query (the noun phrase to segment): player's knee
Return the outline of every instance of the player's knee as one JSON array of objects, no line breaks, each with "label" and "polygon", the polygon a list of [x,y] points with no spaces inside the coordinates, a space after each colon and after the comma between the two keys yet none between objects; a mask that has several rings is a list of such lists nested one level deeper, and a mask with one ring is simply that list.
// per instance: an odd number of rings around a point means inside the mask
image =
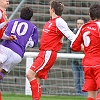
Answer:
[{"label": "player's knee", "polygon": [[36,74],[36,73],[32,71],[28,71],[26,74],[26,76],[29,81],[35,78]]},{"label": "player's knee", "polygon": [[30,76],[27,72],[26,75],[26,76],[28,80]]}]

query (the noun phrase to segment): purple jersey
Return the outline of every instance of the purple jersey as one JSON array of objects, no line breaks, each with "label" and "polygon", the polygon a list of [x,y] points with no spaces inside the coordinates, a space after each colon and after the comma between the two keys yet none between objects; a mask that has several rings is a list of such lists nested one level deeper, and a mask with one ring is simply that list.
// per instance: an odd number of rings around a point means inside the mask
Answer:
[{"label": "purple jersey", "polygon": [[21,19],[16,19],[9,22],[8,25],[8,26],[6,30],[6,35],[10,36],[11,35],[16,35],[17,40],[12,41],[6,40],[3,42],[2,41],[2,45],[9,48],[18,54],[22,57],[23,57],[25,52],[26,46],[29,41],[30,38],[32,44],[33,44],[31,47],[37,46],[36,45],[38,42],[38,30],[36,26],[30,22],[31,21],[26,20],[19,18]]}]

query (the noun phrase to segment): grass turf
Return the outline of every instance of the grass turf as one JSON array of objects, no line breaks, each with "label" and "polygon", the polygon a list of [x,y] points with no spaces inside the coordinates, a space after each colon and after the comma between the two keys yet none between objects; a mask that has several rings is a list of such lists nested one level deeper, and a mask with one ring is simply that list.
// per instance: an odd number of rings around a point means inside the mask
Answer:
[{"label": "grass turf", "polygon": [[[86,98],[81,96],[43,96],[42,95],[41,100],[86,100]],[[3,94],[2,97],[3,100],[32,100],[31,96],[28,95],[28,96],[20,94]]]}]

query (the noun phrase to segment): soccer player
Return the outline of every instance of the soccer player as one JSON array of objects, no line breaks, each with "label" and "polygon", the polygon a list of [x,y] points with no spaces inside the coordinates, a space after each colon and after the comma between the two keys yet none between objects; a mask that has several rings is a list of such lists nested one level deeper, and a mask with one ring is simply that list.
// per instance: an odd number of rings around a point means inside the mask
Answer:
[{"label": "soccer player", "polygon": [[[71,45],[72,49],[72,50],[76,51],[76,52],[81,50],[84,49],[84,53],[85,55],[83,59],[82,58],[82,63],[84,67],[85,82],[82,90],[89,93],[88,94],[87,100],[100,100],[100,93],[99,95],[98,91],[100,88],[100,5],[98,4],[92,4],[94,5],[90,6],[89,13],[89,15],[91,19],[88,23],[85,24],[81,27],[76,35],[76,38],[73,40]],[[81,48],[82,43],[84,46],[84,48]]]},{"label": "soccer player", "polygon": [[0,0],[0,40],[2,37],[4,32],[6,27],[7,27],[8,20],[6,14],[6,10],[9,5],[9,0]]},{"label": "soccer player", "polygon": [[20,18],[13,20],[12,20],[9,22],[8,23],[7,30],[6,28],[5,34],[8,36],[15,35],[17,39],[12,41],[8,40],[3,41],[1,45],[0,46],[0,80],[2,80],[3,79],[5,74],[11,71],[16,65],[16,64],[20,63],[24,55],[26,47],[28,46],[33,47],[35,47],[38,42],[38,31],[37,27],[29,20],[32,18],[33,14],[33,10],[29,7],[26,7],[22,8],[20,15]]},{"label": "soccer player", "polygon": [[[7,7],[9,6],[9,0],[0,0],[0,43],[2,38],[2,35],[4,38],[9,39],[9,40],[12,39],[13,40],[14,38],[16,39],[16,37],[9,37],[4,34],[4,32],[7,26],[8,20],[6,15],[6,9],[7,9]],[[0,91],[0,100],[2,100],[1,91]],[[3,35],[4,35],[4,36]]]},{"label": "soccer player", "polygon": [[41,93],[40,82],[41,79],[47,79],[48,77],[48,73],[50,69],[53,65],[55,61],[57,56],[57,52],[61,49],[64,37],[64,36],[68,38],[71,42],[72,41],[75,35],[69,28],[67,24],[62,18],[61,16],[64,8],[64,6],[62,2],[58,0],[53,0],[51,1],[50,2],[50,8],[49,10],[51,19],[45,24],[43,29],[41,38],[40,43],[40,47],[39,49],[40,51],[34,62],[28,71],[26,75],[26,76],[29,81],[31,86],[32,96],[32,100],[40,100]]}]

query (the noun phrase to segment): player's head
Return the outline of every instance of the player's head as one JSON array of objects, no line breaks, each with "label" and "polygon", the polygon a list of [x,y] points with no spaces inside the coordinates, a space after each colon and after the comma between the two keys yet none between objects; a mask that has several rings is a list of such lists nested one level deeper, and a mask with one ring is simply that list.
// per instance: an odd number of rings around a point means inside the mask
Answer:
[{"label": "player's head", "polygon": [[50,10],[50,14],[51,16],[53,12],[54,13],[58,16],[61,16],[63,12],[64,6],[62,2],[58,0],[53,0],[51,1],[50,2],[50,7],[49,12]]},{"label": "player's head", "polygon": [[20,18],[27,20],[30,20],[33,15],[33,10],[29,7],[25,7],[23,8],[22,8],[20,16]]},{"label": "player's head", "polygon": [[0,9],[4,9],[5,10],[9,5],[9,0],[0,0]]},{"label": "player's head", "polygon": [[89,13],[90,17],[92,20],[96,20],[100,19],[100,5],[98,4],[92,4],[94,5],[90,6]]},{"label": "player's head", "polygon": [[77,20],[77,26],[78,30],[85,22],[86,24],[86,19],[83,17],[79,17]]}]

